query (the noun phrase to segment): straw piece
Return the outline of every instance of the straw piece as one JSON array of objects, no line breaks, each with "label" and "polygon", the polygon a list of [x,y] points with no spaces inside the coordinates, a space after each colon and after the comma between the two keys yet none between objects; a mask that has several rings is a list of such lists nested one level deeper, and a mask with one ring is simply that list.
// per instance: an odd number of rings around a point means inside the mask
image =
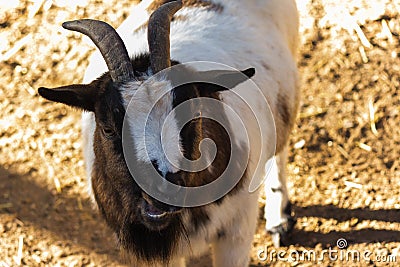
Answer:
[{"label": "straw piece", "polygon": [[378,130],[377,132],[375,121],[376,121],[375,112],[375,108],[374,108],[372,99],[370,99],[368,103],[369,109],[370,127],[372,132],[376,137],[378,134]]},{"label": "straw piece", "polygon": [[13,258],[16,264],[16,265],[21,266],[22,259],[23,253],[23,237],[22,235],[20,236],[19,237],[18,245],[17,256],[14,256]]},{"label": "straw piece", "polygon": [[346,159],[350,158],[350,155],[346,152],[342,146],[338,145],[337,148],[337,149]]},{"label": "straw piece", "polygon": [[358,146],[362,149],[368,152],[371,152],[372,150],[371,146],[368,145],[363,143],[358,143]]},{"label": "straw piece", "polygon": [[34,5],[29,8],[28,18],[31,19],[37,14],[40,9],[42,5],[45,0],[36,0],[38,1],[34,1]]},{"label": "straw piece", "polygon": [[351,188],[362,189],[362,185],[357,183],[348,181],[344,181],[344,183],[347,187]]},{"label": "straw piece", "polygon": [[359,49],[359,51],[361,55],[363,63],[368,63],[369,60],[366,54],[365,50],[363,46],[360,46]]},{"label": "straw piece", "polygon": [[0,61],[7,61],[26,45],[30,42],[32,41],[32,34],[28,34],[28,35],[22,38],[15,43],[14,47],[7,51],[5,54],[1,55],[0,56]]},{"label": "straw piece", "polygon": [[372,48],[372,45],[368,40],[360,27],[356,21],[354,19],[354,23],[352,25],[354,30],[357,34],[363,46],[367,47],[368,48]]},{"label": "straw piece", "polygon": [[393,43],[394,39],[393,41],[393,36],[391,31],[386,21],[386,20],[383,19],[381,23],[382,27],[382,32],[388,39],[390,43]]}]

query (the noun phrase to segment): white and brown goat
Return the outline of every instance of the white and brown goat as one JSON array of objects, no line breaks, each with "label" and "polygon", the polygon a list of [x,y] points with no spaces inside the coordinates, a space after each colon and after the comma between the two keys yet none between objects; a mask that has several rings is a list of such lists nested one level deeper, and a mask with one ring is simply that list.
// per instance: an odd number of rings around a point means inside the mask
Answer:
[{"label": "white and brown goat", "polygon": [[[214,266],[248,266],[249,254],[258,218],[258,191],[250,193],[249,188],[255,175],[267,178],[265,183],[266,201],[265,216],[267,229],[277,242],[293,225],[286,184],[285,169],[288,137],[295,119],[299,100],[296,54],[298,33],[298,17],[295,0],[215,0],[153,1],[145,0],[133,8],[131,14],[116,31],[106,23],[92,20],[81,20],[63,23],[64,28],[80,32],[90,37],[102,54],[96,52],[92,57],[84,79],[88,84],[70,85],[52,89],[39,88],[39,94],[45,98],[84,110],[83,117],[84,152],[90,189],[100,211],[108,225],[114,232],[121,248],[134,259],[136,266],[173,265],[184,266],[184,258],[200,255],[207,252],[211,243]],[[153,168],[167,181],[187,187],[201,186],[214,181],[223,173],[229,162],[232,149],[249,140],[249,158],[239,182],[228,193],[211,203],[195,207],[181,207],[165,203],[144,192],[133,178],[126,161],[122,139],[124,123],[128,123],[131,139],[128,144],[131,148],[136,175],[147,176],[146,169]],[[227,124],[223,127],[211,119],[196,118],[185,124],[177,117],[169,123],[161,134],[163,122],[171,111],[183,102],[197,98],[217,100],[234,109],[246,127],[246,132],[240,131],[224,107],[219,110],[219,116]],[[177,145],[186,159],[194,161],[208,152],[199,150],[203,139],[212,139],[218,149],[211,164],[201,171],[193,172],[177,169],[166,157],[169,147]],[[180,69],[182,76],[206,78],[210,83],[194,82],[174,87],[173,77],[162,75],[155,79],[150,77],[173,66],[195,61],[213,61],[239,69],[252,67],[241,72],[230,70],[206,70],[184,67]],[[127,120],[128,106],[140,86],[145,87],[144,93],[134,101],[135,116]],[[167,92],[150,114],[140,114],[161,92]],[[275,125],[267,125],[256,121],[253,113],[267,117],[272,113]],[[146,137],[137,125],[146,115]],[[189,113],[202,114],[202,105],[190,107]],[[269,175],[265,167],[272,159],[273,164]],[[251,88],[250,83],[257,84],[262,94]],[[229,80],[222,86],[215,83],[222,80]],[[162,140],[178,144],[162,144]],[[259,149],[266,149],[269,153],[261,153]],[[255,170],[261,165],[262,172]],[[240,101],[238,95],[247,102]],[[264,139],[260,140],[260,130]],[[144,137],[147,141],[139,142]]]}]

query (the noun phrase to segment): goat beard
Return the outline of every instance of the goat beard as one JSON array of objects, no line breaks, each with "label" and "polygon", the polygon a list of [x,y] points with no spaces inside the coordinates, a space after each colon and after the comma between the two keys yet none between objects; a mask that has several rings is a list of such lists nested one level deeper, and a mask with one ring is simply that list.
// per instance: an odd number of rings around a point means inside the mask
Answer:
[{"label": "goat beard", "polygon": [[190,246],[186,229],[182,222],[180,216],[176,216],[171,221],[169,225],[164,229],[157,231],[151,230],[142,224],[138,223],[134,223],[127,220],[124,222],[118,235],[118,241],[124,256],[130,261],[146,263],[146,264],[163,263],[163,265],[167,265],[175,254],[181,241],[186,240]]}]

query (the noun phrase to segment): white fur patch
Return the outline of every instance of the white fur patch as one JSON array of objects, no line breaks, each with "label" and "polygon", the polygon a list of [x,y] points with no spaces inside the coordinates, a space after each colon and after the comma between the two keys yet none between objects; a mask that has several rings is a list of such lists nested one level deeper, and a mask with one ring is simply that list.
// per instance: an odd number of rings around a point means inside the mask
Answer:
[{"label": "white fur patch", "polygon": [[[177,151],[175,148],[178,143],[180,149],[180,134],[176,121],[170,115],[168,121],[166,120],[173,107],[173,96],[171,91],[172,87],[169,81],[163,79],[159,80],[151,79],[142,84],[136,81],[128,83],[123,87],[121,91],[128,118],[129,128],[135,141],[135,150],[140,161],[148,162],[155,161],[164,176],[168,171],[173,173],[179,170],[169,162],[178,162],[182,154],[170,153],[168,151]],[[162,144],[162,139],[167,141]],[[167,153],[169,158],[165,154]]]},{"label": "white fur patch", "polygon": [[91,179],[93,165],[95,157],[93,149],[93,143],[95,127],[95,117],[93,112],[83,112],[81,120],[82,122],[83,149],[85,161],[85,167],[87,176],[88,184],[88,192],[92,199],[93,203],[95,202],[92,188]]}]

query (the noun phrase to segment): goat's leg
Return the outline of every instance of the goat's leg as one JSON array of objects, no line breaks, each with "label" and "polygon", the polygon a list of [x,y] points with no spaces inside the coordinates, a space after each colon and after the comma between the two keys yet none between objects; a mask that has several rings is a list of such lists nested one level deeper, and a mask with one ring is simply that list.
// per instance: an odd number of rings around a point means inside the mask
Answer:
[{"label": "goat's leg", "polygon": [[264,216],[266,220],[266,231],[271,234],[274,246],[278,247],[283,244],[285,239],[287,238],[287,234],[292,231],[295,221],[292,214],[291,204],[288,197],[288,191],[286,183],[286,174],[287,150],[287,146],[286,148],[274,158],[269,161],[270,167],[271,168],[267,176],[265,183],[266,205],[265,204]]},{"label": "goat's leg", "polygon": [[249,252],[251,249],[253,239],[257,223],[258,213],[258,204],[257,206],[258,197],[258,193],[252,193],[246,201],[242,202],[244,209],[238,213],[233,222],[228,224],[230,228],[226,228],[221,231],[216,239],[212,244],[212,249],[213,267],[245,267],[249,266],[250,257]]}]

